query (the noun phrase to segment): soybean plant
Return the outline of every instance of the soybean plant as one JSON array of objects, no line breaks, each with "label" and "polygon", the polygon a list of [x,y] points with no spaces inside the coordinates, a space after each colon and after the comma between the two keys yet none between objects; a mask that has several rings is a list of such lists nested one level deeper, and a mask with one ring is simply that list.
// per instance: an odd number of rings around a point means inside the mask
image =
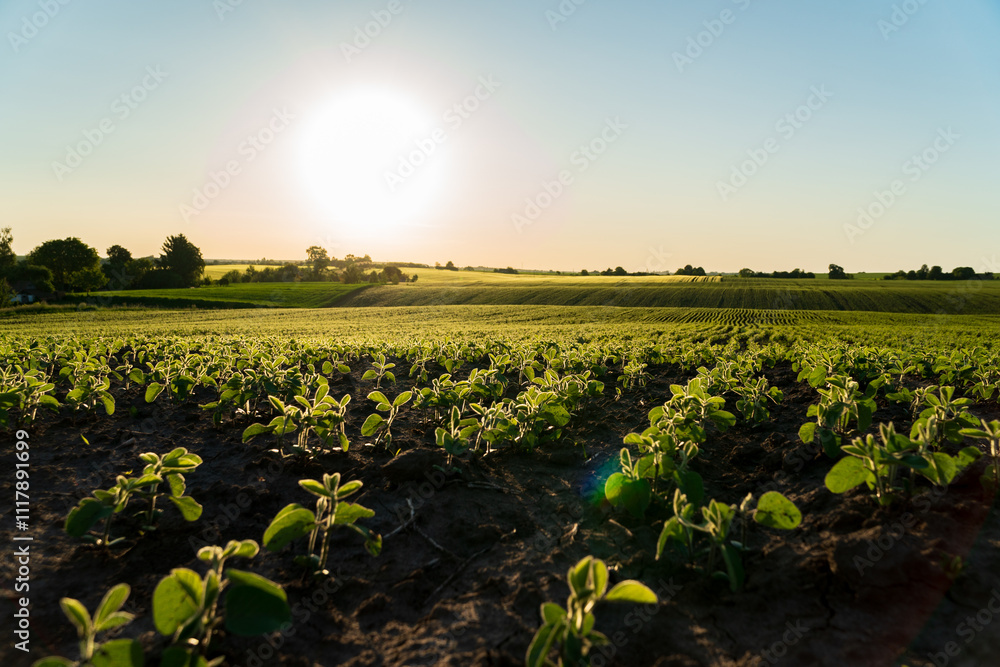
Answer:
[{"label": "soybean plant", "polygon": [[[310,479],[299,480],[299,484],[303,489],[317,497],[315,512],[297,504],[289,504],[276,515],[266,530],[263,537],[264,547],[275,553],[294,540],[309,535],[308,556],[296,557],[296,562],[306,566],[316,575],[329,576],[326,564],[329,554],[331,533],[336,526],[346,527],[360,534],[365,540],[365,547],[371,555],[376,556],[381,552],[382,537],[362,526],[356,525],[357,520],[373,517],[376,512],[360,505],[341,501],[361,489],[363,483],[356,480],[340,485],[341,473],[324,474],[322,482]],[[317,553],[317,541],[320,547]]]},{"label": "soybean plant", "polygon": [[[411,391],[404,391],[391,401],[381,391],[373,391],[367,397],[377,403],[376,408],[377,412],[370,415],[363,424],[361,429],[363,437],[369,437],[377,433],[374,445],[384,440],[389,445],[392,440],[391,427],[401,407],[411,400],[412,395]],[[382,417],[378,412],[383,412],[387,413],[386,417]]]},{"label": "soybean plant", "polygon": [[[188,568],[177,568],[159,582],[154,591],[152,607],[155,627],[159,633],[171,639],[172,645],[164,652],[161,665],[184,667],[213,667],[222,663],[224,656],[207,661],[204,657],[215,631],[223,624],[228,632],[238,636],[256,636],[276,631],[291,621],[291,613],[284,590],[276,583],[253,573],[225,567],[226,561],[231,557],[253,558],[259,551],[259,545],[253,540],[229,541],[225,548],[214,546],[202,547],[196,555],[210,567],[204,578]],[[225,618],[221,618],[217,604],[225,591]]]},{"label": "soybean plant", "polygon": [[[567,576],[570,592],[565,609],[554,603],[544,603],[541,607],[542,626],[538,629],[526,653],[527,667],[545,667],[556,665],[563,667],[583,667],[591,665],[589,655],[592,647],[610,644],[607,636],[593,629],[596,621],[593,610],[598,601],[627,602],[646,604],[658,604],[657,595],[642,583],[632,580],[622,581],[607,591],[608,571],[603,561],[587,556],[569,569]],[[549,656],[555,650],[559,658],[554,663]]]},{"label": "soybean plant", "polygon": [[117,639],[102,643],[97,642],[98,635],[130,623],[135,618],[131,613],[120,611],[131,591],[128,584],[119,584],[108,591],[103,597],[92,616],[78,600],[66,597],[60,600],[60,605],[65,615],[76,628],[79,639],[80,660],[75,661],[62,657],[47,657],[34,662],[32,667],[72,667],[98,665],[102,667],[142,667],[144,660],[141,644],[137,640],[125,639]]}]

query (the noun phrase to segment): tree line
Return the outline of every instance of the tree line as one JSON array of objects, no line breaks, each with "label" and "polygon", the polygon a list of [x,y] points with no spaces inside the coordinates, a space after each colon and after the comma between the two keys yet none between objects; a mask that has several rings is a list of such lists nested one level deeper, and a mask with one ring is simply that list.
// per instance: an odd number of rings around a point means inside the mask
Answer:
[{"label": "tree line", "polygon": [[102,261],[97,250],[75,237],[45,241],[19,261],[12,248],[13,235],[10,227],[0,230],[0,278],[2,290],[12,293],[15,288],[31,285],[35,291],[43,293],[70,292],[89,292],[106,287],[111,289],[195,286],[200,279],[205,265],[199,249],[182,234],[168,237],[161,248],[162,254],[158,257],[134,258],[128,250],[117,244],[107,249],[108,260]]},{"label": "tree line", "polygon": [[306,252],[306,266],[290,262],[258,269],[251,265],[244,271],[232,270],[216,281],[204,275],[206,265],[201,250],[182,234],[166,237],[159,256],[135,258],[128,249],[116,244],[106,250],[106,259],[101,259],[97,250],[75,237],[45,241],[19,261],[13,249],[13,234],[10,227],[0,229],[0,306],[9,304],[16,293],[28,289],[41,294],[56,294],[68,292],[90,292],[102,289],[115,290],[186,288],[212,284],[227,285],[235,283],[264,282],[330,281],[352,284],[415,282],[418,276],[408,276],[395,266],[374,267],[370,255],[356,256],[350,253],[341,259],[329,256],[326,250],[318,246],[310,246]]},{"label": "tree line", "polygon": [[947,273],[939,266],[928,267],[925,263],[920,269],[906,271],[902,270],[883,276],[883,280],[928,280],[937,281],[960,280],[994,280],[993,272],[978,273],[971,267],[957,267]]}]

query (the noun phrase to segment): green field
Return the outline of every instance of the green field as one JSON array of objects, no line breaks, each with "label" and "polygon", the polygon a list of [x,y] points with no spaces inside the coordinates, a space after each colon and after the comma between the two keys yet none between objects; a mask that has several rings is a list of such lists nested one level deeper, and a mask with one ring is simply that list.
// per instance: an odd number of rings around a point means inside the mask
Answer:
[{"label": "green field", "polygon": [[346,285],[339,283],[242,283],[226,286],[213,286],[183,289],[138,290],[99,292],[88,295],[74,295],[75,299],[103,306],[111,306],[127,304],[168,307],[233,308],[264,307],[279,308],[326,308],[338,305],[348,294],[366,287],[365,285]]},{"label": "green field", "polygon": [[448,276],[431,276],[428,281],[395,286],[380,286],[350,295],[340,305],[366,307],[456,305],[540,305],[800,310],[918,313],[982,314],[1000,313],[1000,282],[923,282],[744,279],[732,278],[702,282],[683,281],[670,277],[654,277],[504,276],[504,281],[490,276],[476,280],[475,275],[458,272]]},{"label": "green field", "polygon": [[1000,314],[1000,281],[928,282],[864,280],[841,281],[720,278],[567,276],[528,274],[513,275],[482,272],[417,269],[418,282],[395,285],[349,286],[338,283],[252,283],[173,290],[138,290],[77,295],[72,298],[104,306],[130,304],[165,307],[278,307],[289,308],[437,306],[456,305],[612,306],[617,307],[739,309],[790,311],[858,311],[927,314]]}]

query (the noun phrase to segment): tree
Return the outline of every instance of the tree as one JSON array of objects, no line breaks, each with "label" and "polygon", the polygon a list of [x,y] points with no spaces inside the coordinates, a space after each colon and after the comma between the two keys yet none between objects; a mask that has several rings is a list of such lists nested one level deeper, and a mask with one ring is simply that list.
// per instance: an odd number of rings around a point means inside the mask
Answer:
[{"label": "tree", "polygon": [[218,280],[218,284],[224,286],[234,283],[240,282],[242,273],[241,275],[240,270],[234,269],[229,271],[225,274]]},{"label": "tree", "polygon": [[74,290],[89,292],[100,288],[108,283],[108,279],[99,265],[92,265],[78,271],[72,273],[67,277],[68,282],[72,285]]},{"label": "tree", "polygon": [[132,254],[126,249],[119,245],[114,245],[106,250],[109,264],[122,270],[133,258]]},{"label": "tree", "polygon": [[16,295],[14,291],[8,283],[3,277],[0,277],[0,308],[12,307],[14,304],[13,300]]},{"label": "tree", "polygon": [[955,280],[976,280],[976,271],[971,267],[956,267],[952,273]]},{"label": "tree", "polygon": [[846,273],[844,269],[840,266],[835,264],[829,264],[829,279],[834,280],[842,280],[852,278],[852,276]]},{"label": "tree", "polygon": [[915,279],[920,280],[924,280],[928,279],[929,273],[929,269],[927,264],[923,264],[919,270],[916,273]]},{"label": "tree", "polygon": [[13,237],[11,227],[6,227],[0,230],[0,275],[3,275],[15,265],[17,260],[16,255],[12,248]]},{"label": "tree", "polygon": [[939,266],[933,266],[930,270],[928,274],[928,279],[933,280],[943,280],[944,276],[942,268]]},{"label": "tree", "polygon": [[[53,274],[55,287],[60,290],[89,290],[96,280],[91,269],[101,273],[100,260],[97,250],[87,245],[74,236],[65,239],[46,241],[31,252],[29,256],[29,263],[47,267]],[[82,282],[78,284],[74,282],[74,277]]]},{"label": "tree", "polygon": [[614,273],[615,276],[624,276],[628,275],[626,270],[623,267],[619,266],[615,268]]},{"label": "tree", "polygon": [[385,266],[382,271],[382,275],[386,281],[393,284],[397,284],[406,280],[406,277],[398,267],[394,266]]},{"label": "tree", "polygon": [[751,278],[755,277],[755,271],[748,268],[744,268],[739,271],[739,277],[744,278]]},{"label": "tree", "polygon": [[359,284],[365,280],[365,275],[355,262],[351,261],[345,267],[341,277],[342,282],[346,284]]},{"label": "tree", "polygon": [[319,246],[309,246],[307,250],[308,261],[312,264],[314,273],[318,276],[323,271],[330,266],[330,259],[326,250]]},{"label": "tree", "polygon": [[582,276],[589,276],[589,271],[585,269],[583,269],[580,274]]},{"label": "tree", "polygon": [[180,279],[181,286],[192,287],[197,285],[204,270],[205,266],[201,251],[182,234],[168,237],[162,247],[162,254],[158,261],[159,267],[174,274]]},{"label": "tree", "polygon": [[12,285],[20,283],[29,283],[34,285],[35,289],[41,292],[54,292],[53,275],[50,269],[46,267],[37,265],[32,265],[25,261],[21,261],[8,271],[6,277],[8,282]]},{"label": "tree", "polygon": [[449,260],[446,264],[444,268],[447,270],[456,271],[458,271],[458,269],[454,264],[453,262]]},{"label": "tree", "polygon": [[127,269],[129,265],[133,260],[131,253],[126,249],[119,245],[113,245],[105,251],[109,259],[102,266],[103,272],[113,289],[121,289],[127,287],[132,281],[131,277],[128,273]]}]

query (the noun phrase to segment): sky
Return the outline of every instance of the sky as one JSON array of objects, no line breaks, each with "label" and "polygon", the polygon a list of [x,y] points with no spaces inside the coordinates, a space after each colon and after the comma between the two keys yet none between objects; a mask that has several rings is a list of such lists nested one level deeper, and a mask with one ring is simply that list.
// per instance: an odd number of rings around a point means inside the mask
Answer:
[{"label": "sky", "polygon": [[307,246],[321,245],[334,256],[369,254],[378,260],[565,270],[623,268],[664,272],[689,263],[711,271],[825,269],[832,262],[852,271],[891,271],[926,264],[1000,271],[1000,230],[995,185],[1000,175],[1000,3],[986,0],[462,0],[186,0],[168,3],[145,0],[6,0],[0,7],[0,225],[13,227],[15,251],[23,255],[47,239],[77,236],[103,253],[117,243],[138,256],[157,254],[166,236],[183,232],[210,259],[305,259]]}]

